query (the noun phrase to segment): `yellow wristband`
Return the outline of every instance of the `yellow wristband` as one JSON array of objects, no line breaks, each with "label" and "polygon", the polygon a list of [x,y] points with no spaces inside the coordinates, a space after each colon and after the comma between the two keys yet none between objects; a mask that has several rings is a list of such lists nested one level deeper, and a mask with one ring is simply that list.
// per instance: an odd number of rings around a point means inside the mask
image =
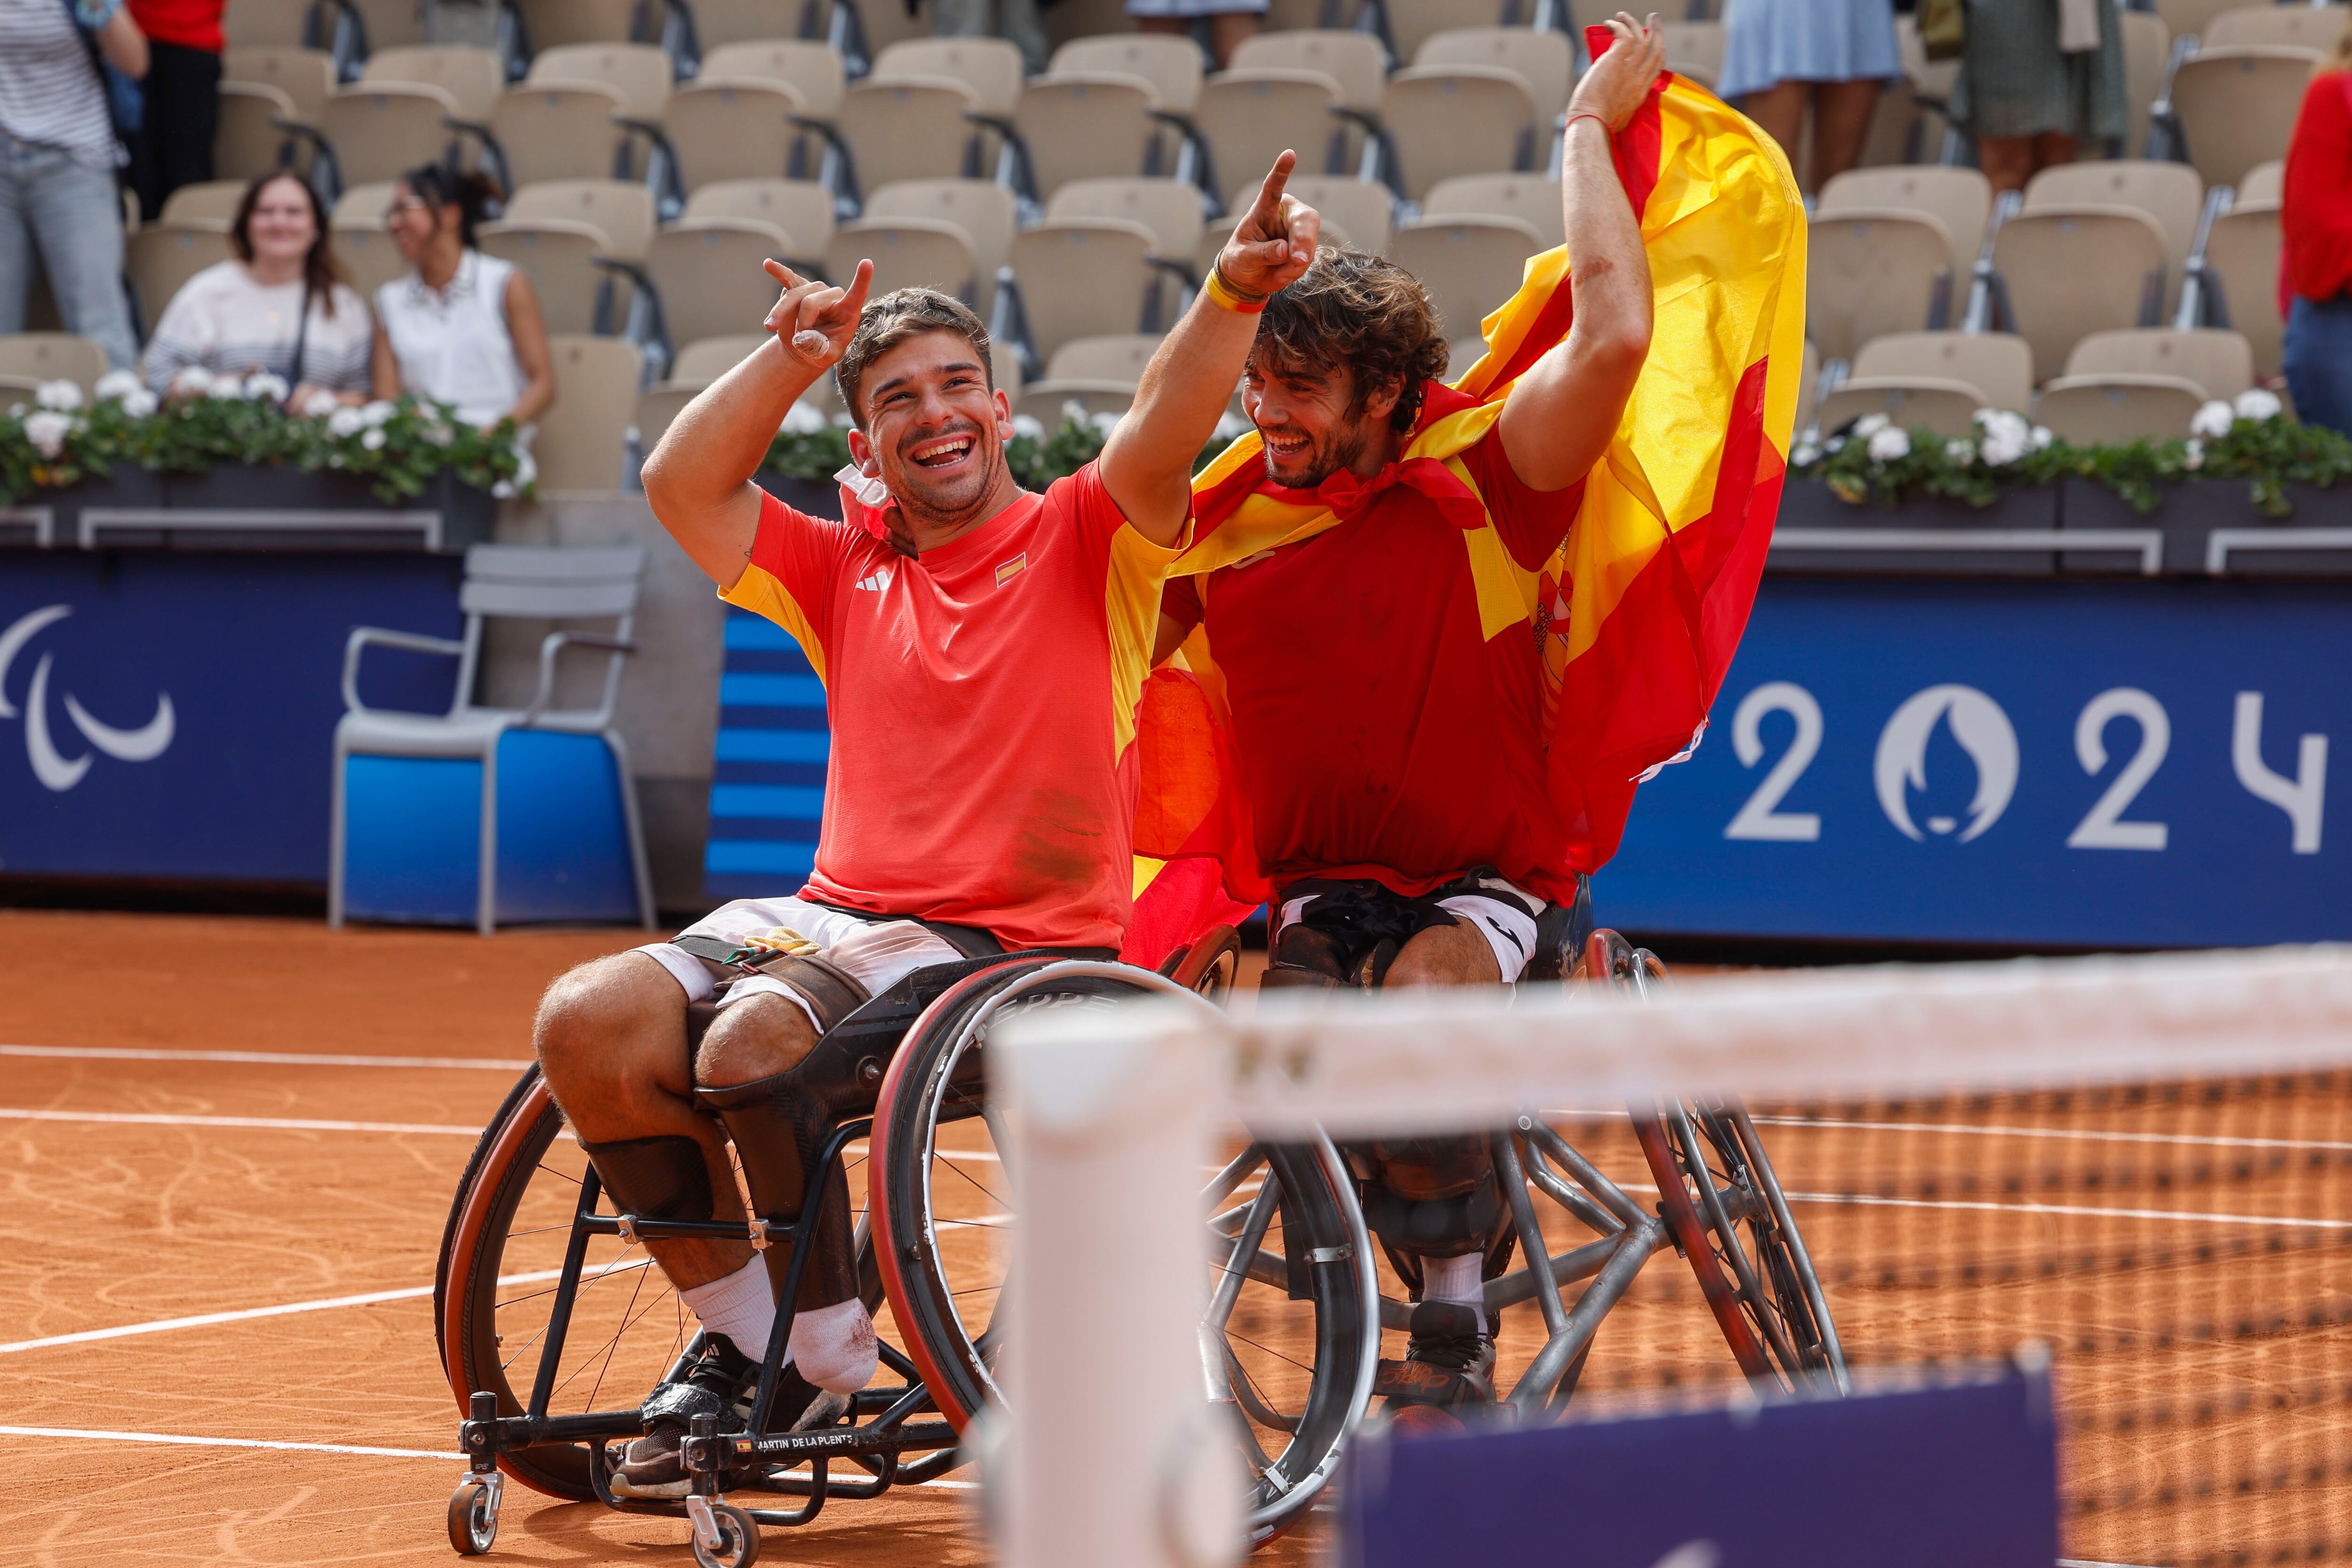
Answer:
[{"label": "yellow wristband", "polygon": [[1212,300],[1222,308],[1242,314],[1261,314],[1265,308],[1266,297],[1249,298],[1234,289],[1223,275],[1221,266],[1213,264],[1203,284],[1203,290]]}]

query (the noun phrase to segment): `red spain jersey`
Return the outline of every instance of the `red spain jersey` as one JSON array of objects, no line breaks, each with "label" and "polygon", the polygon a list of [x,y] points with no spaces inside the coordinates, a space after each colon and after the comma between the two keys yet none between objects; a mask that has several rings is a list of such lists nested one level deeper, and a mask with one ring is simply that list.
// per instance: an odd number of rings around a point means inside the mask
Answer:
[{"label": "red spain jersey", "polygon": [[1496,626],[1482,605],[1474,555],[1502,550],[1525,573],[1538,573],[1560,544],[1581,500],[1583,486],[1547,494],[1521,483],[1492,431],[1445,465],[1483,501],[1486,521],[1468,529],[1409,483],[1387,483],[1338,526],[1202,575],[1170,579],[1161,612],[1190,628],[1204,616],[1230,707],[1237,770],[1254,817],[1257,861],[1276,886],[1307,877],[1370,879],[1409,897],[1425,892],[1477,866],[1490,866],[1517,885],[1559,901],[1575,895],[1566,834],[1546,789],[1540,647],[1564,602],[1530,623],[1523,613]]},{"label": "red spain jersey", "polygon": [[766,497],[749,567],[722,598],[779,624],[798,640],[825,686],[832,742],[820,841],[805,895],[850,908],[983,927],[1010,947],[1118,947],[1132,908],[1135,707],[1150,660],[1163,570],[1176,555],[1129,528],[1091,465],[947,544],[908,560],[865,527],[814,518]]}]

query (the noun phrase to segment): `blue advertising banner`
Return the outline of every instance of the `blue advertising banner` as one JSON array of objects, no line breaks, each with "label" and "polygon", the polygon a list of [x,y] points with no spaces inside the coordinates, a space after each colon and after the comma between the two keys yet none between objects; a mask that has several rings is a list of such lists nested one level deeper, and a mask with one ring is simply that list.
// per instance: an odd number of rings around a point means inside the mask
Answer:
[{"label": "blue advertising banner", "polygon": [[823,685],[797,643],[780,626],[730,605],[727,614],[705,875],[706,893],[715,902],[742,898],[787,896],[797,890],[813,867],[820,832],[830,739]]},{"label": "blue advertising banner", "polygon": [[[340,689],[347,632],[362,623],[446,637],[462,629],[456,595],[463,560],[418,554],[22,552],[0,554],[0,875],[232,880],[321,885],[327,876],[332,732],[344,707]],[[370,653],[361,692],[372,705],[446,711],[455,668],[450,658],[378,651]]]},{"label": "blue advertising banner", "polygon": [[1593,882],[1597,912],[1610,925],[1657,933],[2092,947],[2230,945],[2352,938],[2352,776],[2330,750],[2352,736],[2352,588],[2292,582],[1836,580],[1769,577],[1697,753],[1642,786],[1620,854]]}]

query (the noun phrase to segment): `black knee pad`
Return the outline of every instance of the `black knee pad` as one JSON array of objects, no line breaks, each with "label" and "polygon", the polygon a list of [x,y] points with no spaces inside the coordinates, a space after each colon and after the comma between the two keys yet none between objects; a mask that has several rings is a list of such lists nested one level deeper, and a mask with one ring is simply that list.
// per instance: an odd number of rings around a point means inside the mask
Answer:
[{"label": "black knee pad", "polygon": [[638,1217],[665,1220],[709,1220],[714,1216],[713,1197],[704,1147],[695,1139],[678,1134],[582,1145],[617,1209]]},{"label": "black knee pad", "polygon": [[[835,1122],[820,1098],[805,1087],[801,1068],[741,1086],[696,1089],[698,1108],[719,1117],[734,1143],[755,1212],[779,1224],[796,1224],[803,1206],[810,1174]],[[803,1275],[798,1305],[805,1309],[835,1304],[857,1294],[845,1177],[837,1168],[829,1183],[814,1252]],[[789,1244],[770,1246],[767,1254],[772,1277],[781,1291],[790,1257]]]}]

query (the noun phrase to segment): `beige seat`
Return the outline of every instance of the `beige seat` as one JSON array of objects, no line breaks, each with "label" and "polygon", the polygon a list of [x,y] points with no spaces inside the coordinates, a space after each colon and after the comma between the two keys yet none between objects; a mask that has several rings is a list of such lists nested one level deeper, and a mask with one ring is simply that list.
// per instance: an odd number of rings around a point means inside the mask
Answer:
[{"label": "beige seat", "polygon": [[331,212],[331,224],[343,227],[380,227],[398,189],[398,182],[387,180],[348,185],[338,197]]},{"label": "beige seat", "polygon": [[1662,24],[1669,69],[1700,82],[1711,90],[1720,76],[1726,43],[1726,24],[1714,20],[1669,21]]},{"label": "beige seat", "polygon": [[1919,165],[1851,170],[1832,178],[1821,192],[1818,208],[1823,216],[1861,209],[1923,213],[1938,219],[1950,237],[1952,258],[1958,276],[1965,277],[1979,254],[1992,201],[1990,181],[1976,170]]},{"label": "beige seat", "polygon": [[1090,413],[1123,414],[1131,404],[1144,370],[1163,339],[1158,333],[1129,333],[1074,340],[1054,353],[1045,378],[1022,388],[1018,411],[1039,419],[1050,427],[1059,423],[1065,403],[1076,400]]},{"label": "beige seat", "polygon": [[538,468],[537,483],[541,492],[615,490],[623,487],[626,432],[633,419],[644,361],[635,345],[615,338],[551,333],[549,343],[557,389],[555,403],[540,418],[531,451]]},{"label": "beige seat", "polygon": [[740,219],[688,218],[660,232],[648,248],[645,267],[658,293],[667,341],[673,345],[711,336],[739,334],[760,322],[777,300],[778,288],[761,267],[764,259],[787,258],[793,247],[788,236],[772,226]]},{"label": "beige seat", "polygon": [[249,182],[241,180],[215,180],[180,186],[166,198],[160,216],[163,222],[216,222],[226,225],[232,222]]},{"label": "beige seat", "polygon": [[2277,303],[2282,245],[2280,204],[2274,199],[2261,201],[2242,200],[2214,221],[2208,235],[2205,253],[2209,279],[2216,282],[2227,324],[2247,339],[2257,375],[2268,377],[2281,374],[2284,324]]},{"label": "beige seat", "polygon": [[607,236],[592,224],[557,217],[499,221],[483,226],[477,231],[480,251],[511,262],[523,271],[537,295],[548,331],[576,333],[612,332],[621,325],[627,300],[615,286],[612,273],[596,264],[596,258],[607,254]]},{"label": "beige seat", "polygon": [[[1499,24],[1506,20],[1507,6],[1493,0],[1382,0],[1382,11],[1389,40],[1399,61],[1415,60],[1426,41],[1442,31],[1474,26]],[[1349,26],[1343,22],[1325,22],[1325,26]],[[1524,10],[1512,19],[1524,19]]]},{"label": "beige seat", "polygon": [[26,332],[0,336],[0,375],[38,383],[63,379],[72,381],[88,395],[109,367],[104,349],[91,340],[65,332]]},{"label": "beige seat", "polygon": [[1265,28],[1285,30],[1314,27],[1333,29],[1351,27],[1359,23],[1360,7],[1360,0],[1269,0],[1265,20]]},{"label": "beige seat", "polygon": [[2232,399],[2253,384],[2254,369],[2251,347],[2245,336],[2231,330],[2152,328],[2095,332],[2075,345],[2065,364],[2067,378],[2122,375],[2169,375],[2196,383],[2209,399]]},{"label": "beige seat", "polygon": [[822,42],[782,37],[751,42],[731,42],[711,49],[707,39],[701,71],[702,79],[761,79],[776,81],[798,92],[806,105],[806,113],[824,120],[836,111],[846,81],[841,54]]},{"label": "beige seat", "polygon": [[1045,200],[1074,180],[1141,175],[1153,163],[1160,143],[1160,128],[1152,112],[1160,106],[1157,95],[1141,78],[1103,73],[1041,78],[1025,84],[1012,120],[1026,151],[1037,196]]},{"label": "beige seat", "polygon": [[1894,332],[1867,341],[1853,358],[1853,377],[1967,383],[1982,394],[1983,406],[2022,413],[2030,407],[2032,384],[2032,351],[2023,339],[2010,333],[1944,331]]},{"label": "beige seat", "polygon": [[1046,364],[1064,344],[1078,338],[1125,334],[1145,330],[1147,308],[1157,300],[1158,277],[1146,259],[1156,250],[1158,237],[1141,225],[1116,218],[1051,220],[1021,232],[1013,240],[1013,265],[1033,346]]},{"label": "beige seat", "polygon": [[2168,307],[2178,295],[2184,266],[2194,242],[2205,193],[2195,169],[2182,163],[2128,160],[2101,160],[2058,165],[2035,175],[2024,191],[2023,212],[2092,205],[2132,207],[2154,218],[2166,236],[2169,287]]},{"label": "beige seat", "polygon": [[425,42],[423,0],[348,0],[363,21],[371,51],[422,45]]},{"label": "beige seat", "polygon": [[194,274],[231,257],[226,223],[156,221],[125,237],[125,273],[136,298],[141,318],[151,331],[179,289]]},{"label": "beige seat", "polygon": [[824,254],[835,229],[835,210],[833,194],[811,181],[767,179],[719,182],[700,186],[689,195],[683,216],[688,218],[740,219],[772,226],[784,234],[792,247],[779,258],[798,266],[816,263]]},{"label": "beige seat", "polygon": [[675,377],[640,390],[636,396],[631,421],[638,436],[637,448],[640,454],[651,454],[682,409],[707,387],[708,382]]},{"label": "beige seat", "polygon": [[[1379,182],[1342,175],[1294,175],[1286,189],[1316,208],[1324,218],[1326,234],[1335,228],[1358,247],[1374,254],[1385,254],[1394,229],[1396,206],[1391,191]],[[1247,198],[1253,202],[1263,180],[1251,180],[1246,188]],[[1234,210],[1236,215],[1247,211],[1247,202],[1237,201]],[[1233,226],[1229,222],[1223,231],[1229,236]]]},{"label": "beige seat", "polygon": [[1391,239],[1389,257],[1422,282],[1439,315],[1444,331],[1455,337],[1475,333],[1483,318],[1502,305],[1519,289],[1526,259],[1544,247],[1533,226],[1512,218],[1486,216],[1419,220],[1401,226]]},{"label": "beige seat", "polygon": [[1990,403],[1983,390],[1965,381],[1929,377],[1881,377],[1858,375],[1846,380],[1821,400],[1815,416],[1822,436],[1832,435],[1868,414],[1883,414],[1898,426],[1922,425],[1948,438],[1974,434],[1973,415]]},{"label": "beige seat", "polygon": [[2184,377],[2154,374],[2055,377],[2044,388],[2035,408],[2035,419],[2063,439],[2078,444],[2105,444],[2182,437],[2189,433],[2190,421],[2205,399],[2201,387]]},{"label": "beige seat", "polygon": [[570,45],[629,42],[640,8],[640,0],[517,0],[532,47],[539,52]]},{"label": "beige seat", "polygon": [[588,224],[604,235],[607,254],[625,259],[642,259],[656,227],[652,193],[640,183],[593,179],[542,182],[520,188],[505,204],[505,218],[509,221],[557,220]]},{"label": "beige seat", "polygon": [[647,121],[658,121],[662,118],[673,89],[674,68],[669,56],[660,47],[652,44],[599,43],[541,47],[533,59],[524,85],[549,83],[603,83],[620,94],[628,117]]},{"label": "beige seat", "polygon": [[1533,174],[1462,175],[1437,183],[1423,199],[1423,216],[1433,217],[1464,215],[1508,216],[1533,226],[1547,248],[1564,244],[1564,215],[1561,183]]},{"label": "beige seat", "polygon": [[2333,49],[2346,30],[2352,5],[2296,4],[2242,5],[2217,15],[2200,33],[2200,49],[2250,46],[2263,46],[2306,48],[2324,54]]},{"label": "beige seat", "polygon": [[266,85],[284,92],[294,106],[294,118],[315,123],[336,83],[333,58],[324,50],[294,47],[231,46],[224,52],[222,72],[223,81]]},{"label": "beige seat", "polygon": [[2271,160],[2254,166],[2239,181],[2236,189],[2236,201],[2242,205],[2251,203],[2275,203],[2283,200],[2284,160]]},{"label": "beige seat", "polygon": [[868,78],[845,89],[835,121],[838,133],[850,149],[857,187],[864,192],[903,180],[961,177],[980,172],[980,144],[968,115],[977,110],[977,100],[967,84],[949,78],[880,80]]},{"label": "beige seat", "polygon": [[849,0],[856,14],[870,58],[894,43],[905,39],[929,37],[934,29],[935,16],[929,0],[919,0],[919,4],[909,4],[909,0]]},{"label": "beige seat", "polygon": [[1169,178],[1087,179],[1064,185],[1047,204],[1047,216],[1054,219],[1117,218],[1139,223],[1156,236],[1155,255],[1181,259],[1194,256],[1203,226],[1197,188]]},{"label": "beige seat", "polygon": [[2032,347],[2038,379],[2056,373],[2075,343],[2094,331],[2142,325],[2160,310],[2166,277],[2166,238],[2155,220],[2137,208],[2075,206],[2021,213],[2003,225],[1994,242],[1993,262],[2002,280],[2016,330]]},{"label": "beige seat", "polygon": [[423,83],[380,82],[341,89],[328,98],[318,127],[334,152],[337,170],[344,185],[393,179],[413,167],[445,161],[456,141],[448,121],[457,115],[457,100],[446,89]]},{"label": "beige seat", "polygon": [[670,381],[706,384],[718,380],[771,339],[765,331],[747,334],[730,334],[691,341],[679,349],[671,368]]},{"label": "beige seat", "polygon": [[2207,184],[2234,184],[2257,163],[2284,157],[2317,54],[2315,50],[2259,47],[2200,50],[2175,70],[2170,100],[2180,123],[2188,156]]},{"label": "beige seat", "polygon": [[1387,73],[1386,53],[1379,38],[1360,32],[1311,29],[1262,33],[1243,41],[1231,54],[1231,68],[1244,70],[1269,68],[1310,71],[1328,76],[1339,85],[1339,102],[1346,107],[1371,114],[1381,110]]},{"label": "beige seat", "polygon": [[1943,146],[1949,125],[1937,106],[1948,102],[1960,65],[1959,59],[1928,60],[1913,17],[1908,14],[1896,16],[1897,49],[1903,75],[1880,94],[1866,132],[1858,167],[1880,167],[1920,163],[1937,159]]},{"label": "beige seat", "polygon": [[2116,11],[2126,72],[2126,96],[2130,106],[2131,126],[2124,142],[2126,155],[2144,154],[2148,148],[2151,127],[2151,108],[2161,93],[2169,59],[2171,34],[2161,16],[2150,12],[2123,9]]},{"label": "beige seat", "polygon": [[336,223],[332,226],[334,248],[354,289],[372,304],[376,289],[408,274],[411,268],[382,225],[380,207],[376,218],[364,223]]},{"label": "beige seat", "polygon": [[794,39],[800,31],[803,11],[803,0],[693,0],[692,12],[696,34],[707,71],[710,54],[716,48],[743,42]]},{"label": "beige seat", "polygon": [[665,132],[678,163],[681,185],[686,190],[718,180],[783,177],[788,173],[792,144],[800,134],[793,117],[808,112],[797,91],[770,79],[719,79],[707,76],[672,94],[665,117]]},{"label": "beige seat", "polygon": [[1864,342],[1888,333],[1927,329],[1939,304],[1949,320],[1959,305],[1955,281],[1966,275],[1956,268],[1951,235],[1940,220],[1926,212],[1853,209],[1817,216],[1809,234],[1806,291],[1809,331],[1825,360],[1852,360]]},{"label": "beige seat", "polygon": [[1815,345],[1809,340],[1805,342],[1801,357],[1798,404],[1793,430],[1801,434],[1814,426],[1814,410],[1821,364],[1819,353]]},{"label": "beige seat", "polygon": [[2172,36],[2176,37],[2192,35],[2201,36],[2217,16],[2245,5],[2245,0],[2158,0],[2155,8]]},{"label": "beige seat", "polygon": [[557,180],[627,178],[631,171],[628,134],[616,120],[626,111],[626,103],[617,89],[604,83],[550,81],[516,86],[500,97],[490,121],[515,187]]},{"label": "beige seat", "polygon": [[1196,110],[1203,81],[1202,51],[1188,38],[1144,33],[1129,33],[1074,39],[1054,50],[1045,80],[1069,75],[1094,76],[1111,74],[1132,76],[1150,84],[1161,108],[1174,114],[1190,115]]},{"label": "beige seat", "polygon": [[1005,39],[988,37],[947,37],[905,40],[883,47],[874,63],[872,77],[876,81],[952,79],[962,82],[972,93],[974,107],[982,113],[1001,118],[1012,115],[1019,98],[1023,75],[1020,49]]},{"label": "beige seat", "polygon": [[1474,66],[1514,71],[1526,84],[1540,126],[1552,126],[1565,108],[1573,79],[1573,56],[1567,35],[1555,31],[1537,32],[1524,26],[1452,27],[1430,36],[1411,58],[1415,67]]},{"label": "beige seat", "polygon": [[506,86],[504,64],[496,50],[479,47],[420,45],[375,48],[367,60],[361,79],[369,86],[389,83],[420,83],[440,88],[455,100],[457,118],[474,123],[484,123]]},{"label": "beige seat", "polygon": [[953,296],[976,308],[984,306],[981,274],[971,237],[956,223],[929,217],[866,217],[841,226],[825,254],[824,271],[828,279],[846,280],[853,276],[861,258],[874,262],[873,294],[878,296],[902,288],[927,288]]},{"label": "beige seat", "polygon": [[232,50],[243,47],[302,47],[315,0],[240,0],[225,10],[222,20],[227,44]]},{"label": "beige seat", "polygon": [[1538,134],[1532,99],[1517,74],[1486,67],[1413,67],[1391,77],[1382,102],[1381,121],[1395,151],[1403,190],[1416,200],[1439,181],[1462,174],[1497,173],[1529,168],[1535,157]]},{"label": "beige seat", "polygon": [[1313,174],[1340,172],[1350,142],[1333,112],[1340,92],[1336,82],[1318,72],[1233,69],[1203,82],[1193,120],[1209,151],[1212,172],[1219,188],[1230,189],[1247,184],[1254,191],[1283,151],[1293,150],[1298,154],[1297,173]]},{"label": "beige seat", "polygon": [[298,120],[294,102],[283,89],[267,85],[223,80],[218,92],[218,120],[214,146],[214,171],[219,178],[247,180],[286,163],[307,170],[310,161],[308,146],[290,138],[278,122]]}]

